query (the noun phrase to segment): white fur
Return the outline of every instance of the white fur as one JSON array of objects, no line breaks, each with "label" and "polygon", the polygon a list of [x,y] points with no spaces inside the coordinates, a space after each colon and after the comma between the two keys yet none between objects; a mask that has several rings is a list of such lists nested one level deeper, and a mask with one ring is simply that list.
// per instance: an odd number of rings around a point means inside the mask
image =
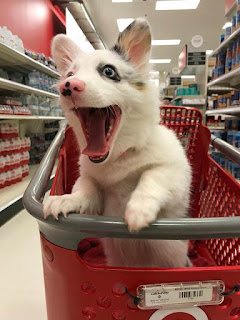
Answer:
[{"label": "white fur", "polygon": [[[122,112],[121,123],[111,146],[109,157],[103,162],[99,164],[92,163],[86,155],[80,155],[81,175],[76,182],[71,195],[49,197],[44,208],[44,217],[52,214],[56,219],[61,212],[66,216],[70,211],[90,214],[101,213],[106,216],[117,216],[124,217],[130,231],[135,232],[149,225],[158,218],[165,217],[183,217],[187,214],[189,202],[191,175],[191,170],[183,148],[174,133],[165,127],[159,125],[160,117],[157,89],[147,80],[144,90],[138,90],[123,80],[118,83],[104,79],[97,73],[96,66],[101,62],[114,65],[122,76],[130,70],[134,71],[136,77],[145,81],[149,74],[144,72],[141,64],[141,72],[136,66],[126,62],[114,52],[106,51],[97,51],[90,53],[85,53],[76,48],[69,39],[62,35],[56,37],[53,43],[53,55],[57,64],[61,64],[61,59],[64,55],[64,48],[73,48],[72,59],[62,73],[62,79],[66,79],[67,72],[72,71],[76,77],[85,82],[86,88],[81,94],[77,103],[78,107],[90,106],[99,108],[115,104],[121,108]],[[187,241],[140,240],[120,239],[103,239],[104,248],[109,265],[135,267],[184,267],[188,260],[187,255],[188,245]],[[71,110],[74,106],[70,100],[62,96],[60,101],[68,121],[75,131],[81,150],[85,149],[86,143],[79,121]]]}]

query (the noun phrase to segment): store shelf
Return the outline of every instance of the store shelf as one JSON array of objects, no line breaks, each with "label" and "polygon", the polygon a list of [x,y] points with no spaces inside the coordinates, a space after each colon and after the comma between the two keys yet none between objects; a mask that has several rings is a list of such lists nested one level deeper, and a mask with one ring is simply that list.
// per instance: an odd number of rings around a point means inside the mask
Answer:
[{"label": "store shelf", "polygon": [[[0,214],[5,209],[15,202],[22,198],[25,191],[29,183],[39,166],[39,164],[34,164],[36,165],[30,165],[29,168],[29,175],[22,180],[22,181],[2,189],[0,189]],[[56,171],[57,165],[55,165],[51,179],[54,176]]]},{"label": "store shelf", "polygon": [[208,129],[214,131],[225,131],[226,130],[225,127],[213,127],[207,126]]},{"label": "store shelf", "polygon": [[0,78],[0,89],[8,90],[12,91],[16,91],[25,93],[29,94],[33,93],[37,95],[45,96],[51,98],[56,98],[60,97],[56,94],[46,91],[38,89],[25,85],[12,81],[2,78]]},{"label": "store shelf", "polygon": [[190,101],[183,101],[182,105],[185,106],[195,107],[199,107],[201,110],[202,108],[205,104],[205,102],[203,103],[204,102],[198,103]]},{"label": "store shelf", "polygon": [[163,99],[173,99],[173,96],[163,96]]},{"label": "store shelf", "polygon": [[209,58],[214,57],[221,52],[226,51],[229,44],[231,42],[235,40],[239,37],[240,33],[240,28],[239,28],[233,33],[217,47],[212,53],[209,57]]},{"label": "store shelf", "polygon": [[238,67],[238,68],[229,72],[230,73],[225,74],[214,80],[213,80],[207,84],[207,88],[209,88],[213,86],[221,86],[226,87],[239,88],[240,86],[240,67]]},{"label": "store shelf", "polygon": [[20,70],[27,72],[31,71],[35,69],[45,73],[55,78],[59,78],[59,73],[51,69],[37,61],[36,61],[24,54],[16,50],[1,42],[0,43],[0,66],[3,67],[12,67],[16,68],[16,67]]},{"label": "store shelf", "polygon": [[43,120],[61,120],[65,119],[64,117],[60,116],[38,116],[30,115],[32,116],[22,115],[8,115],[0,114],[0,119],[8,119],[25,120]]},{"label": "store shelf", "polygon": [[221,108],[220,109],[208,110],[206,111],[206,115],[214,115],[219,114],[219,115],[223,114],[230,115],[240,115],[240,106],[236,106],[238,107]]},{"label": "store shelf", "polygon": [[228,11],[225,13],[225,17],[230,18],[233,16],[237,9],[237,1],[235,1]]},{"label": "store shelf", "polygon": [[231,92],[231,91],[235,89],[228,87],[224,87],[212,86],[213,87],[209,87],[207,90],[208,93],[215,93],[222,94]]},{"label": "store shelf", "polygon": [[201,95],[181,95],[183,96],[178,96],[171,101],[173,101],[186,99],[190,100],[188,99],[205,99],[205,96]]}]

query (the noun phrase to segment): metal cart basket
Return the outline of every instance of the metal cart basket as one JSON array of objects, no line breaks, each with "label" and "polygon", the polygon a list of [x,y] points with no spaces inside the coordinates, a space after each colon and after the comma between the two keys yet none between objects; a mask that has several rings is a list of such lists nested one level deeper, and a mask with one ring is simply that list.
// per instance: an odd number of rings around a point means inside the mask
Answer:
[{"label": "metal cart basket", "polygon": [[[24,196],[24,206],[38,221],[41,237],[48,320],[78,320],[82,319],[111,320],[207,320],[228,320],[240,319],[240,291],[225,297],[223,304],[172,310],[140,310],[126,293],[126,289],[135,296],[138,286],[148,284],[203,281],[210,280],[222,280],[229,292],[240,280],[240,216],[240,185],[208,155],[209,143],[240,164],[240,152],[223,141],[210,135],[209,131],[202,123],[201,113],[194,108],[162,106],[160,110],[163,124],[173,129],[185,146],[188,157],[193,169],[193,175],[191,209],[191,218],[179,219],[161,219],[137,234],[129,234],[123,219],[110,217],[70,214],[67,219],[60,216],[58,222],[51,217],[44,221],[42,201],[47,188],[55,160],[59,153],[59,161],[51,192],[57,195],[69,193],[77,177],[76,163],[78,156],[74,134],[71,128],[66,129],[66,123],[62,121],[60,129],[27,189]],[[145,269],[111,268],[102,263],[96,264],[89,260],[88,251],[100,253],[98,239],[103,237],[165,239],[190,239],[197,253],[210,263],[207,267],[199,267],[164,269]]]}]

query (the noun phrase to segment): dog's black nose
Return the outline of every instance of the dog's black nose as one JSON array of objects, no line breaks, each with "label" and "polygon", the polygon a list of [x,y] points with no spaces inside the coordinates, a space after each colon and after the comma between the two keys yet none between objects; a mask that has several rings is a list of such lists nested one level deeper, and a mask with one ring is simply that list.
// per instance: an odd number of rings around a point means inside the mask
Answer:
[{"label": "dog's black nose", "polygon": [[70,86],[70,82],[68,80],[65,84],[66,87],[68,88]]}]

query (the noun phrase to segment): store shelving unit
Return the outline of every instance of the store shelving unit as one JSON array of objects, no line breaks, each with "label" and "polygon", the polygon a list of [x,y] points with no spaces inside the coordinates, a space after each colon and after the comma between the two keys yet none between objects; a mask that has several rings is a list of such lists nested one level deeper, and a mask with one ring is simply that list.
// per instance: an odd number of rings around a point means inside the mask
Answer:
[{"label": "store shelving unit", "polygon": [[55,78],[59,78],[59,73],[53,70],[39,62],[16,50],[1,42],[0,43],[0,67],[14,67],[14,69],[24,72],[28,72],[34,69],[45,73]]},{"label": "store shelving unit", "polygon": [[[16,71],[26,75],[33,70],[36,70],[56,79],[60,78],[57,71],[53,70],[37,61],[1,42],[0,43],[0,67],[8,71]],[[24,192],[31,179],[38,167],[38,165],[29,165],[29,175],[21,180],[22,181],[2,189],[0,189],[0,224],[8,219],[21,210],[22,206],[21,200]],[[16,115],[0,114],[0,121],[9,120],[17,122],[20,136],[24,136],[26,132],[42,133],[45,129],[44,122],[47,121],[63,120],[64,116],[48,116],[26,115]],[[11,92],[16,92],[24,94],[34,94],[38,96],[42,96],[57,101],[59,95],[57,94],[35,88],[0,77],[0,89],[6,91],[6,95],[11,95]],[[56,132],[56,128],[51,128],[55,130]]]},{"label": "store shelving unit", "polygon": [[56,98],[60,97],[56,94],[46,91],[38,89],[22,84],[9,80],[2,78],[0,78],[0,89],[2,89],[12,91],[16,91],[28,94],[34,93],[34,94],[43,96],[51,98]]},{"label": "store shelving unit", "polygon": [[225,127],[216,127],[212,126],[214,127],[208,126],[207,126],[209,130],[220,131],[225,131],[226,130]]},{"label": "store shelving unit", "polygon": [[179,100],[182,100],[182,105],[188,106],[186,105],[193,106],[204,106],[206,102],[206,100],[205,96],[199,95],[185,95],[181,96],[178,96],[173,99],[172,102]]},{"label": "store shelving unit", "polygon": [[226,87],[210,86],[212,87],[208,87],[207,89],[207,93],[210,94],[215,93],[219,94],[223,94],[231,92],[233,89],[234,91],[234,88]]},{"label": "store shelving unit", "polygon": [[240,35],[240,28],[239,28],[233,33],[225,40],[213,51],[209,57],[209,58],[214,57],[218,54],[223,51],[226,51],[229,44],[231,42],[237,39]]},{"label": "store shelving unit", "polygon": [[11,185],[8,187],[3,188],[5,189],[0,189],[1,194],[0,201],[0,214],[6,207],[22,198],[24,192],[31,179],[36,171],[39,165],[35,164],[36,165],[30,165],[29,168],[29,175],[26,177],[20,182],[16,184]]},{"label": "store shelving unit", "polygon": [[233,17],[233,15],[237,8],[237,2],[235,1],[228,11],[225,13],[225,17],[228,18],[230,18],[232,15]]},{"label": "store shelving unit", "polygon": [[205,99],[205,96],[201,95],[181,95],[183,96],[178,96],[173,99],[173,101],[186,99],[190,100],[189,99],[195,100],[193,99]]},{"label": "store shelving unit", "polygon": [[214,80],[213,80],[207,84],[207,88],[209,88],[213,86],[218,86],[229,87],[233,88],[238,89],[240,88],[240,67],[239,67],[234,70],[230,71],[229,73],[225,74]]},{"label": "store shelving unit", "polygon": [[[39,164],[34,164],[29,166],[29,174],[28,176],[23,178],[22,181],[12,185],[0,190],[1,197],[0,198],[0,226],[16,214],[14,211],[15,211],[17,207],[19,211],[23,209],[22,201],[23,195],[29,183],[39,166]],[[50,178],[50,182],[54,178],[57,167],[57,163],[56,163],[53,170],[52,174]]]},{"label": "store shelving unit", "polygon": [[206,115],[210,116],[213,115],[221,115],[221,114],[225,115],[229,115],[240,116],[240,106],[235,106],[237,107],[221,108],[217,109],[209,110],[206,111]]}]

